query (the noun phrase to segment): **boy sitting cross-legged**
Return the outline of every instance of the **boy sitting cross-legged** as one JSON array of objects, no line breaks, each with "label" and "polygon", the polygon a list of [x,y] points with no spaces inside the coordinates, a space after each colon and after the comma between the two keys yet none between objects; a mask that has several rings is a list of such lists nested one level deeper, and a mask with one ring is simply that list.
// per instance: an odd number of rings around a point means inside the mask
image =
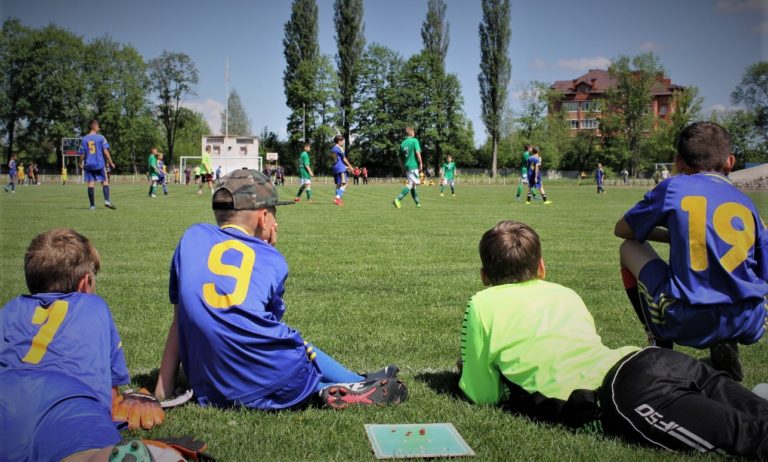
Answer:
[{"label": "boy sitting cross-legged", "polygon": [[172,260],[169,286],[170,300],[174,307],[174,317],[170,327],[155,393],[162,399],[173,391],[180,362],[199,404],[223,407],[238,406],[262,410],[275,410],[303,406],[314,397],[319,397],[326,406],[342,408],[355,404],[397,404],[407,399],[406,386],[396,376],[399,368],[390,365],[380,371],[362,376],[350,371],[303,338],[300,333],[282,321],[286,308],[283,299],[288,268],[285,258],[275,247],[278,235],[277,206],[292,204],[278,201],[277,190],[268,177],[254,170],[241,169],[226,175],[216,185],[212,206],[217,225],[195,224],[185,231],[178,244]]},{"label": "boy sitting cross-legged", "polygon": [[545,281],[546,272],[538,233],[523,223],[505,220],[486,232],[480,241],[481,277],[487,288],[472,297],[466,310],[461,333],[462,373],[459,386],[473,403],[498,405],[538,420],[562,424],[574,429],[597,430],[635,442],[672,450],[694,449],[701,452],[714,452],[766,459],[768,455],[768,402],[744,388],[726,375],[682,353],[656,347],[640,349],[631,345],[612,350],[603,344],[589,312],[578,295],[566,287]]}]

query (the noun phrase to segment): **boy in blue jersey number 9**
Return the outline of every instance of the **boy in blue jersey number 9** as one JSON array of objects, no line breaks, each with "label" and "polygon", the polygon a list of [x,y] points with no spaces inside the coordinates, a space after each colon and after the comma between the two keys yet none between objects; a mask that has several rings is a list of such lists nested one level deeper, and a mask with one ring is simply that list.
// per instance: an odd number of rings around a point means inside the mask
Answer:
[{"label": "boy in blue jersey number 9", "polygon": [[281,321],[286,308],[283,299],[288,271],[286,260],[275,247],[279,230],[276,220],[277,206],[294,202],[278,203],[276,188],[265,175],[254,170],[235,170],[217,182],[213,198],[214,214],[218,225],[196,224],[187,229],[178,244],[172,260],[169,287],[170,300],[174,307],[174,317],[169,330],[155,393],[161,400],[173,391],[180,362],[199,404],[225,407],[240,405],[253,409],[272,410],[301,406],[317,395],[328,406],[342,408],[354,404],[373,404],[400,403],[407,398],[406,387],[396,378],[397,366],[389,366],[380,371],[362,376],[348,370],[320,350],[305,341],[300,334]]},{"label": "boy in blue jersey number 9", "polygon": [[[709,347],[713,366],[728,373],[738,381],[744,377],[736,343],[753,344],[764,334],[768,305],[768,233],[753,202],[725,177],[734,167],[735,158],[731,153],[730,136],[724,128],[712,122],[699,122],[687,126],[678,136],[675,163],[678,174],[661,182],[619,220],[615,228],[615,236],[625,239],[620,248],[621,271],[626,290],[638,316],[645,326],[651,343],[671,348],[674,343],[699,348]],[[668,242],[670,246],[670,262],[665,263],[646,241]]]}]

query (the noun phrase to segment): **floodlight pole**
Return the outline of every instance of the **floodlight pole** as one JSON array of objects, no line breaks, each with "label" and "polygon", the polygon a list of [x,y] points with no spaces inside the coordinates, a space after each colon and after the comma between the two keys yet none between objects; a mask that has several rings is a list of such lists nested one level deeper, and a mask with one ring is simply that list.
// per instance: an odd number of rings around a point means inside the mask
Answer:
[{"label": "floodlight pole", "polygon": [[228,87],[229,81],[229,69],[228,58],[227,56],[225,66],[225,124],[225,139],[228,138],[228,115],[229,93]]}]

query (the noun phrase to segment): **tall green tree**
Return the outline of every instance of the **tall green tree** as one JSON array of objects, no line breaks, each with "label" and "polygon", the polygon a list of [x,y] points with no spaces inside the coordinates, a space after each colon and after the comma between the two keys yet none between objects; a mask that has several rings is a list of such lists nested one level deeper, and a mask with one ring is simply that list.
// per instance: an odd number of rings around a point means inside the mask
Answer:
[{"label": "tall green tree", "polygon": [[342,119],[341,125],[347,151],[351,150],[350,139],[350,127],[355,117],[353,105],[360,71],[359,66],[365,47],[363,16],[363,0],[334,0],[334,15],[335,35],[337,46],[337,52],[336,59],[340,99],[339,103]]},{"label": "tall green tree", "polygon": [[30,64],[32,52],[32,36],[34,32],[20,23],[17,19],[9,19],[3,23],[0,41],[0,118],[2,122],[2,133],[7,139],[4,165],[10,160],[11,153],[15,152],[15,145],[20,123],[30,116],[32,108],[30,97],[36,82]]},{"label": "tall green tree", "polygon": [[761,139],[764,145],[768,145],[768,61],[760,61],[750,66],[745,70],[741,81],[734,90],[731,95],[731,100],[735,104],[744,106],[748,111],[752,113],[752,127],[754,131],[754,136]]},{"label": "tall green tree", "polygon": [[403,59],[398,53],[384,46],[373,43],[366,50],[360,63],[360,80],[356,97],[357,145],[360,149],[359,163],[379,175],[392,172],[397,166],[396,157],[404,128],[409,122],[403,120],[403,107],[407,104],[400,100],[400,81],[403,71]]},{"label": "tall green tree", "polygon": [[[202,151],[202,138],[212,132],[202,113],[190,109],[185,107],[181,107],[178,112],[178,124],[176,142],[175,148],[177,153],[182,156],[198,156]],[[166,157],[166,164],[171,164],[171,161]]]},{"label": "tall green tree", "polygon": [[449,44],[449,36],[450,28],[449,24],[445,18],[447,7],[444,0],[429,0],[428,3],[427,15],[422,25],[421,32],[422,39],[424,46],[424,50],[434,55],[443,68]]},{"label": "tall green tree", "polygon": [[137,172],[141,158],[140,154],[148,151],[151,145],[157,143],[157,130],[153,125],[148,97],[149,93],[149,81],[146,75],[146,65],[141,55],[131,46],[121,44],[108,37],[94,39],[87,47],[85,57],[87,118],[95,117],[100,121],[103,131],[110,141],[112,158],[119,167],[131,166],[133,171]]},{"label": "tall green tree", "polygon": [[290,19],[285,23],[283,43],[286,66],[283,75],[283,82],[287,105],[291,110],[288,121],[288,130],[289,138],[295,146],[303,142],[304,132],[307,126],[307,107],[312,105],[311,95],[314,91],[315,72],[319,55],[318,34],[318,9],[316,0],[293,0]]},{"label": "tall green tree", "polygon": [[194,63],[189,56],[183,53],[178,53],[163,51],[160,56],[151,60],[148,65],[150,88],[157,95],[159,102],[157,109],[160,121],[164,127],[167,149],[166,162],[170,164],[174,159],[174,150],[177,134],[180,124],[181,108],[185,98],[194,94],[194,87],[198,82],[198,71]]},{"label": "tall green tree", "polygon": [[481,55],[479,81],[482,109],[481,116],[492,142],[492,153],[491,172],[493,177],[497,176],[498,147],[502,118],[507,98],[508,86],[511,74],[511,65],[508,53],[511,34],[510,19],[510,0],[482,0],[482,18],[479,29]]},{"label": "tall green tree", "polygon": [[621,56],[613,60],[608,70],[609,74],[617,84],[606,92],[606,102],[601,123],[601,130],[605,136],[612,137],[624,144],[629,157],[629,170],[631,174],[635,175],[641,166],[642,154],[642,146],[644,134],[652,128],[652,115],[649,110],[652,101],[651,88],[656,81],[663,76],[664,71],[657,58],[652,52],[631,57]]},{"label": "tall green tree", "polygon": [[[228,133],[238,136],[249,136],[252,134],[251,129],[251,123],[246,112],[238,92],[232,88],[228,97],[228,105],[227,112],[221,112],[222,123],[220,130],[222,134]],[[228,127],[225,121],[225,117],[228,117]]]}]

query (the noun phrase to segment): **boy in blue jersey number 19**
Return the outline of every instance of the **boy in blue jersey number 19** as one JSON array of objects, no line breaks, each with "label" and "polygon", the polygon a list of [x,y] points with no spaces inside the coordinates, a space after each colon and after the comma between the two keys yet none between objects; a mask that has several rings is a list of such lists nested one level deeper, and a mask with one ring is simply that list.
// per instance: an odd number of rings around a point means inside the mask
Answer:
[{"label": "boy in blue jersey number 19", "polygon": [[[106,302],[95,294],[95,277],[100,268],[100,255],[86,237],[70,229],[58,228],[42,233],[33,239],[25,255],[25,275],[30,294],[17,297],[6,304],[0,312],[0,448],[0,461],[78,461],[105,460],[112,453],[136,453],[130,446],[143,451],[157,443],[151,441],[121,442],[120,431],[127,417],[129,428],[150,428],[162,422],[164,415],[157,400],[144,393],[118,393],[116,387],[130,382],[119,335]],[[152,452],[159,455],[157,446]]]},{"label": "boy in blue jersey number 19", "polygon": [[114,169],[115,165],[111,159],[108,142],[99,132],[100,128],[99,123],[96,119],[92,119],[89,123],[89,134],[82,138],[80,150],[80,162],[84,175],[84,179],[88,185],[88,195],[91,210],[95,209],[95,193],[94,189],[96,180],[101,182],[106,207],[112,209],[117,208],[110,202],[110,196],[109,179],[106,172],[107,165]]},{"label": "boy in blue jersey number 19", "polygon": [[265,175],[254,170],[241,169],[228,174],[217,183],[213,199],[213,210],[218,225],[196,224],[187,229],[177,245],[171,264],[169,291],[174,313],[160,368],[155,394],[161,399],[173,391],[180,362],[199,404],[229,407],[234,405],[263,410],[277,410],[305,405],[312,397],[319,396],[324,404],[336,408],[343,408],[353,404],[397,404],[407,398],[406,386],[396,378],[398,370],[394,365],[364,376],[349,371],[323,352],[303,339],[302,335],[281,321],[286,308],[282,297],[288,272],[286,260],[275,247],[278,233],[277,206],[290,204],[278,201],[276,188]]},{"label": "boy in blue jersey number 19", "polygon": [[[674,343],[697,348],[709,348],[713,366],[740,381],[743,377],[737,343],[753,344],[764,334],[768,304],[768,233],[753,202],[726,178],[736,161],[731,152],[731,137],[724,128],[710,121],[688,125],[678,136],[675,163],[678,174],[661,182],[619,220],[615,228],[615,236],[625,239],[620,248],[621,271],[627,293],[639,318],[644,323],[650,343],[671,348]],[[646,241],[668,242],[670,246],[670,262],[665,263]]]},{"label": "boy in blue jersey number 19", "polygon": [[674,451],[682,450],[733,455],[768,460],[768,401],[751,392],[722,373],[683,353],[656,347],[639,348],[632,346],[611,349],[603,344],[592,317],[580,297],[573,290],[547,281],[539,236],[532,228],[520,222],[503,221],[485,233],[480,242],[481,278],[486,289],[474,295],[467,306],[461,330],[462,371],[459,387],[472,402],[481,405],[493,404],[540,421],[561,424],[580,432],[602,432],[636,443]]}]

